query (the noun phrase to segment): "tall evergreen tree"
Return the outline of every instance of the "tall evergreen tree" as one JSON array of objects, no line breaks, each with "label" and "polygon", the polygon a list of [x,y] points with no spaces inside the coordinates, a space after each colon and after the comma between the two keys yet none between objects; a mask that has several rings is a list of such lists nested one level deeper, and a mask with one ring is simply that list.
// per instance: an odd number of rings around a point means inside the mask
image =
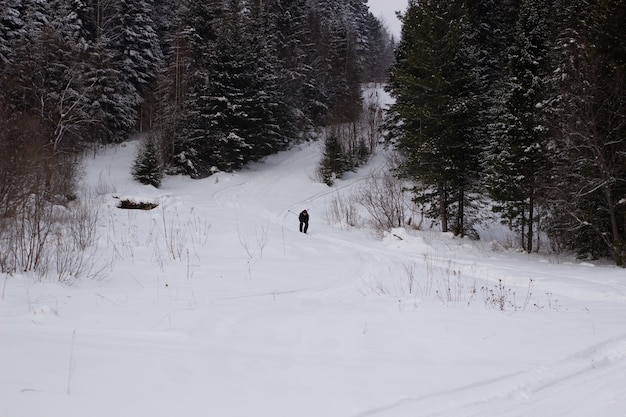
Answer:
[{"label": "tall evergreen tree", "polygon": [[[508,72],[510,47],[513,43],[513,39],[519,0],[477,0],[468,3],[468,19],[466,33],[467,38],[472,49],[471,55],[473,64],[469,70],[475,74],[476,82],[474,90],[480,103],[480,110],[477,115],[475,130],[482,144],[489,143],[492,132],[489,128],[497,125],[501,114],[502,102],[507,90],[503,87],[505,78]],[[484,153],[481,158],[490,157],[489,153]]]},{"label": "tall evergreen tree", "polygon": [[140,131],[143,127],[144,119],[149,128],[152,123],[152,117],[153,95],[152,90],[158,69],[163,64],[163,56],[160,43],[155,28],[153,4],[153,0],[119,0],[119,12],[115,20],[115,25],[119,27],[119,35],[111,43],[122,71],[123,81],[129,84],[129,91],[136,90],[128,99],[135,102],[134,106],[138,113]]},{"label": "tall evergreen tree", "polygon": [[151,0],[119,0],[119,9],[116,15],[114,24],[119,30],[118,36],[111,41],[111,46],[116,52],[117,59],[121,62],[121,66],[124,76],[137,92],[137,102],[139,103],[147,87],[155,80],[157,68],[162,64],[162,53],[154,26],[153,15],[153,5]]},{"label": "tall evergreen tree", "polygon": [[362,63],[358,55],[366,50],[364,42],[368,35],[362,32],[366,27],[366,10],[361,1],[347,0],[342,1],[320,0],[311,0],[309,16],[309,25],[314,48],[311,58],[314,82],[320,96],[323,100],[322,104],[328,109],[327,121],[338,122],[356,121],[361,109],[361,84],[363,73]]},{"label": "tall evergreen tree", "polygon": [[[10,1],[3,13],[0,27],[3,31],[0,37],[4,45],[6,66],[1,67],[3,80],[6,84],[6,91],[0,94],[5,94],[11,105],[20,110],[40,112],[40,93],[37,86],[42,84],[47,70],[44,62],[39,59],[44,52],[48,50],[48,46],[42,45],[39,41],[45,28],[50,20],[50,11],[45,1],[36,0],[22,0],[17,2]],[[37,43],[36,50],[31,49]]]},{"label": "tall evergreen tree", "polygon": [[274,1],[270,6],[274,21],[275,31],[276,53],[282,69],[279,73],[279,86],[288,106],[295,112],[297,129],[303,132],[311,129],[321,121],[328,110],[325,97],[321,91],[314,77],[314,66],[313,55],[314,45],[309,19],[309,9],[308,0]]},{"label": "tall evergreen tree", "polygon": [[121,63],[117,61],[115,52],[107,46],[107,42],[103,38],[102,42],[96,42],[90,49],[88,58],[85,62],[85,76],[90,86],[87,96],[90,104],[93,121],[89,139],[94,142],[105,143],[122,142],[128,139],[130,133],[134,127],[137,120],[137,111],[138,95],[136,89],[125,77]]},{"label": "tall evergreen tree", "polygon": [[4,76],[7,67],[12,61],[12,56],[15,40],[23,36],[24,32],[24,23],[18,8],[20,1],[18,0],[4,0],[0,9],[0,69],[2,69],[2,76]]},{"label": "tall evergreen tree", "polygon": [[390,33],[383,25],[373,14],[369,13],[367,19],[367,27],[366,32],[367,36],[366,49],[362,55],[363,77],[363,81],[368,82],[372,82],[383,83],[387,81],[388,71],[392,64],[394,59],[394,41]]},{"label": "tall evergreen tree", "polygon": [[622,27],[625,16],[623,2],[612,0],[589,2],[578,0],[566,0],[561,6],[562,29],[556,43],[552,84],[553,97],[551,108],[556,134],[555,152],[560,156],[553,175],[556,180],[551,196],[552,209],[551,235],[555,240],[585,256],[600,257],[612,257],[618,265],[626,266],[626,49],[626,38]]},{"label": "tall evergreen tree", "polygon": [[218,61],[214,44],[218,38],[218,22],[223,13],[222,4],[189,1],[184,3],[180,10],[180,15],[169,58],[170,63],[162,79],[160,118],[166,122],[160,125],[168,149],[167,154],[175,168],[193,177],[201,177],[209,175],[213,163],[210,159],[212,151],[209,133],[212,126],[208,120],[210,107],[206,102],[210,95],[210,84],[217,81],[210,78],[209,67]]},{"label": "tall evergreen tree", "polygon": [[489,175],[487,181],[491,196],[495,201],[494,210],[500,213],[502,218],[521,233],[522,247],[528,251],[532,251],[538,219],[537,207],[544,201],[546,184],[544,180],[549,168],[549,161],[547,131],[548,124],[544,118],[542,109],[547,78],[549,43],[551,28],[551,10],[550,3],[543,0],[523,0],[520,7],[514,34],[513,44],[510,50],[508,72],[502,83],[499,119],[494,129],[489,151]]},{"label": "tall evergreen tree", "polygon": [[261,5],[247,9],[241,0],[229,0],[220,11],[213,9],[213,28],[206,31],[191,28],[196,37],[201,40],[200,33],[210,34],[212,39],[192,43],[192,48],[197,48],[195,62],[197,66],[184,103],[184,116],[181,131],[178,155],[182,167],[197,177],[209,175],[213,167],[223,170],[232,170],[282,149],[291,138],[293,123],[278,86],[279,68],[274,44],[268,27],[271,23]]},{"label": "tall evergreen tree", "polygon": [[324,149],[318,169],[319,175],[322,181],[329,186],[332,186],[337,178],[341,178],[343,173],[347,170],[348,166],[347,156],[342,148],[337,131],[331,130],[324,140]]},{"label": "tall evergreen tree", "polygon": [[472,88],[476,81],[468,66],[471,62],[466,44],[464,30],[468,16],[463,2],[454,0],[434,1],[410,1],[403,19],[402,38],[397,48],[396,61],[391,72],[389,90],[396,99],[387,122],[394,125],[391,129],[397,147],[407,157],[400,174],[416,181],[416,201],[425,205],[432,216],[440,219],[442,232],[450,231],[462,235],[471,230],[471,221],[468,210],[474,202],[473,190],[477,182],[479,146],[476,142],[472,121],[476,113],[475,98]]},{"label": "tall evergreen tree", "polygon": [[251,52],[248,56],[248,64],[253,76],[250,96],[247,100],[248,104],[250,140],[256,149],[251,155],[252,161],[284,149],[296,134],[296,112],[288,106],[286,97],[290,93],[281,88],[280,83],[282,76],[283,68],[278,56],[278,42],[276,34],[276,20],[271,10],[265,2],[258,0],[248,23],[248,34]]},{"label": "tall evergreen tree", "polygon": [[24,11],[20,13],[24,23],[24,35],[15,41],[12,50],[14,60],[7,68],[6,74],[12,74],[9,100],[14,108],[38,118],[40,123],[49,142],[57,149],[75,145],[77,141],[84,140],[87,127],[92,121],[87,109],[81,60],[85,58],[84,50],[76,43],[73,32],[75,28],[72,21],[67,19],[67,8],[57,8],[57,3],[33,2],[26,2],[22,4]]}]

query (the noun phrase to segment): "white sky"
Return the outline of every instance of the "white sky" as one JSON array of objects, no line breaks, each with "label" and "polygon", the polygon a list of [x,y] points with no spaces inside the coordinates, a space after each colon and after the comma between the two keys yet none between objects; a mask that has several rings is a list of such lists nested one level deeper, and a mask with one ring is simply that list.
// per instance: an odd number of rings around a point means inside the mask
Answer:
[{"label": "white sky", "polygon": [[371,11],[373,15],[380,18],[382,16],[387,26],[396,39],[397,40],[400,38],[401,24],[397,18],[395,12],[398,11],[405,12],[409,0],[369,0],[368,3]]}]

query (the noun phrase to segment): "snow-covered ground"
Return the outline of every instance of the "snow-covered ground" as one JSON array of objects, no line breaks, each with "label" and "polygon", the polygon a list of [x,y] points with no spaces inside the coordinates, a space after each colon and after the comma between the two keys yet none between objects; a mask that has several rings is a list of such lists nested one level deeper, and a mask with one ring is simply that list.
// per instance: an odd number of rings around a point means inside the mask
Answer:
[{"label": "snow-covered ground", "polygon": [[[105,266],[96,280],[82,279],[70,286],[35,281],[31,276],[3,276],[0,306],[0,415],[8,417],[155,417],[166,416],[271,417],[444,416],[623,417],[626,413],[626,271],[607,264],[582,262],[563,256],[527,255],[488,240],[459,239],[430,230],[395,230],[380,239],[364,230],[347,229],[328,223],[327,209],[333,199],[351,192],[381,165],[381,154],[357,173],[351,173],[331,188],[314,181],[321,145],[305,143],[237,173],[221,173],[203,180],[168,176],[159,190],[133,182],[129,173],[135,153],[135,142],[107,149],[87,163],[85,182],[99,207],[99,244],[91,261],[94,267]],[[124,198],[160,204],[151,211],[117,209],[116,205]],[[307,207],[311,215],[310,235],[299,234],[296,213]]]}]

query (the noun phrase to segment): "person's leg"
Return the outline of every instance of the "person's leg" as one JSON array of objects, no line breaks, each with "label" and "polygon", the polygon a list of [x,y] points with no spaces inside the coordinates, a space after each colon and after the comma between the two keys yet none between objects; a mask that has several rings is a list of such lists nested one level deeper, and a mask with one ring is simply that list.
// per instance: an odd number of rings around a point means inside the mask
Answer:
[{"label": "person's leg", "polygon": [[303,232],[303,222],[300,222],[299,229],[300,232]]},{"label": "person's leg", "polygon": [[308,229],[308,223],[307,221],[304,225],[304,233],[307,233]]}]

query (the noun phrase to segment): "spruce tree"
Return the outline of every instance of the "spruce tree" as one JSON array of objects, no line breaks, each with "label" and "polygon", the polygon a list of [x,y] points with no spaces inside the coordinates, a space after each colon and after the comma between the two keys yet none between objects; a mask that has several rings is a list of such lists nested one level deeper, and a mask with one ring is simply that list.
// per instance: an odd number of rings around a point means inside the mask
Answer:
[{"label": "spruce tree", "polygon": [[162,137],[163,149],[167,149],[166,155],[172,170],[184,173],[194,178],[209,176],[212,162],[208,160],[212,152],[210,148],[211,141],[208,135],[212,126],[207,122],[207,106],[205,102],[209,96],[209,68],[212,62],[216,61],[216,51],[214,44],[217,39],[217,23],[223,12],[221,5],[213,2],[189,2],[181,2],[178,19],[167,59],[169,63],[162,73],[159,91],[160,103],[158,119]]},{"label": "spruce tree", "polygon": [[363,81],[368,82],[383,83],[387,81],[388,71],[394,60],[393,51],[394,47],[394,43],[391,35],[383,25],[373,14],[369,13],[367,19],[367,25],[366,32],[367,40],[365,41],[366,49],[361,57],[363,69]]},{"label": "spruce tree", "polygon": [[148,93],[148,88],[156,78],[156,72],[163,60],[161,47],[154,28],[155,24],[152,18],[153,12],[153,5],[152,0],[119,0],[118,12],[115,17],[115,25],[118,29],[118,35],[111,43],[111,47],[115,50],[116,58],[120,63],[121,70],[125,81],[130,84],[129,91],[136,90],[129,99],[135,102],[135,108],[141,104]]},{"label": "spruce tree", "polygon": [[396,51],[396,63],[391,70],[389,90],[396,100],[387,119],[397,147],[407,158],[399,172],[404,176],[415,181],[415,200],[425,206],[430,215],[439,218],[442,231],[463,235],[473,229],[469,210],[474,203],[474,187],[477,183],[479,164],[478,156],[480,148],[476,142],[473,120],[476,113],[475,82],[474,75],[468,66],[471,62],[465,40],[467,14],[463,2],[454,0],[434,1],[411,1],[403,20],[402,38]]},{"label": "spruce tree", "polygon": [[163,172],[156,141],[153,137],[150,137],[141,145],[132,170],[133,178],[143,184],[151,185],[157,188],[160,187],[163,175]]},{"label": "spruce tree", "polygon": [[542,110],[547,79],[550,25],[551,8],[550,3],[543,0],[523,0],[520,6],[515,29],[513,42],[509,55],[508,72],[502,83],[498,121],[493,127],[491,144],[489,146],[489,174],[487,182],[490,193],[495,202],[494,209],[507,223],[520,232],[522,246],[527,252],[532,252],[538,220],[538,209],[545,200],[545,191],[547,184],[543,181],[549,170],[548,137],[547,133],[548,125]]},{"label": "spruce tree", "polygon": [[174,153],[180,167],[194,177],[208,176],[215,169],[230,171],[282,149],[288,144],[293,135],[293,121],[291,109],[287,108],[278,82],[281,69],[277,60],[276,46],[271,35],[272,21],[259,2],[258,7],[246,8],[240,0],[230,0],[222,7],[211,5],[204,6],[204,14],[213,15],[212,20],[198,20],[192,14],[190,21],[191,45],[194,70],[190,77],[185,94],[179,139]]},{"label": "spruce tree", "polygon": [[554,240],[586,257],[612,257],[617,265],[626,265],[626,119],[626,54],[623,47],[626,41],[622,27],[625,15],[622,1],[606,0],[592,3],[576,0],[563,1],[559,21],[563,22],[556,42],[550,108],[554,122],[556,163],[552,175],[555,181],[550,198],[552,213],[549,232]]},{"label": "spruce tree", "polygon": [[279,86],[286,103],[292,110],[295,116],[295,128],[303,133],[313,129],[322,120],[328,109],[325,103],[325,99],[314,76],[314,43],[312,39],[312,32],[309,23],[309,9],[308,0],[288,0],[274,3],[272,8],[274,20],[276,49],[276,55],[281,67],[279,74]]},{"label": "spruce tree", "polygon": [[347,170],[348,165],[347,158],[342,148],[337,132],[331,130],[324,140],[324,149],[319,167],[319,174],[322,181],[329,186],[332,186],[337,178],[341,178],[342,174]]},{"label": "spruce tree", "polygon": [[7,67],[12,61],[13,49],[15,45],[15,41],[24,35],[24,22],[18,10],[19,4],[19,0],[6,0],[0,8],[0,67],[1,71],[0,76],[5,77]]}]

